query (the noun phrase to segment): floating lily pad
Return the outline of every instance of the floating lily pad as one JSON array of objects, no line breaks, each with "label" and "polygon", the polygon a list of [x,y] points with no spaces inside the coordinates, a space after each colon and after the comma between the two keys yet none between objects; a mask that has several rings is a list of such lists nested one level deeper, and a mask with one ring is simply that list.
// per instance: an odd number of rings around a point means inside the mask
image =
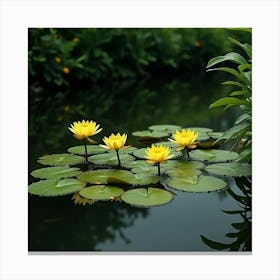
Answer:
[{"label": "floating lily pad", "polygon": [[[115,151],[113,152],[112,152],[101,154],[91,156],[87,159],[91,162],[95,164],[106,165],[118,165],[117,155]],[[118,155],[120,156],[120,158],[121,164],[127,161],[130,161],[134,159],[133,156],[130,155],[126,153]]]},{"label": "floating lily pad", "polygon": [[207,133],[209,137],[216,139],[220,138],[220,136],[221,138],[224,133],[222,132],[209,132]]},{"label": "floating lily pad", "polygon": [[[136,150],[138,149],[135,147],[130,147],[128,148],[120,149],[119,152],[120,156],[122,154],[131,154]],[[114,150],[108,150],[108,152],[116,154],[116,151]]]},{"label": "floating lily pad", "polygon": [[135,136],[143,138],[159,138],[166,137],[170,134],[168,132],[160,131],[150,131],[147,130],[143,131],[137,131],[132,133],[133,136]]},{"label": "floating lily pad", "polygon": [[199,133],[197,140],[198,141],[206,140],[210,138],[208,134],[206,133]]},{"label": "floating lily pad", "polygon": [[102,170],[89,171],[81,173],[78,177],[78,179],[84,182],[92,183],[97,184],[105,184],[109,182],[113,183],[114,182],[119,183],[130,184],[129,182],[134,179],[134,174],[131,172],[126,170],[106,169],[100,169]]},{"label": "floating lily pad", "polygon": [[154,144],[157,146],[158,146],[162,145],[167,147],[174,148],[178,147],[178,144],[175,143],[170,141],[166,141],[162,142],[158,142]]},{"label": "floating lily pad", "polygon": [[147,173],[138,173],[133,175],[135,176],[131,178],[129,178],[127,182],[132,185],[145,185],[156,184],[160,182],[160,178],[161,177],[157,176]]},{"label": "floating lily pad", "polygon": [[41,196],[58,196],[71,194],[76,192],[84,187],[87,184],[76,179],[65,179],[61,180],[57,179],[49,179],[47,180],[42,180],[38,182],[34,183],[29,186],[28,191],[29,193]]},{"label": "floating lily pad", "polygon": [[136,159],[138,160],[128,161],[123,163],[122,166],[126,168],[134,168],[143,166],[147,166],[148,162],[147,164],[146,160]]},{"label": "floating lily pad", "polygon": [[[87,149],[88,155],[93,154],[98,154],[106,152],[106,150],[98,145],[87,145]],[[84,155],[85,155],[85,149],[84,145],[80,145],[82,146],[75,146],[68,149],[68,152],[73,154]]]},{"label": "floating lily pad", "polygon": [[82,189],[79,193],[82,197],[84,197],[88,199],[99,200],[108,200],[119,196],[124,192],[123,189],[118,187],[112,186],[98,185],[100,186],[93,186]]},{"label": "floating lily pad", "polygon": [[179,190],[187,192],[209,192],[221,190],[227,186],[226,182],[220,179],[209,176],[206,176],[202,175],[200,176],[195,178],[195,177],[186,178],[178,177],[171,178],[166,181],[166,185],[169,187]]},{"label": "floating lily pad", "polygon": [[194,131],[196,132],[203,133],[212,132],[213,130],[209,128],[199,127],[188,127],[183,129],[185,129],[185,130],[189,129]]},{"label": "floating lily pad", "polygon": [[170,169],[170,167],[169,166],[165,173],[173,177],[196,177],[201,174],[201,171],[199,169],[204,167],[204,164],[200,162],[192,161],[177,161],[175,165]]},{"label": "floating lily pad", "polygon": [[212,149],[208,150],[200,150],[198,149],[190,152],[190,157],[193,159],[198,160],[202,160],[214,162],[218,162],[231,161],[237,159],[239,155],[237,153],[225,150],[216,150]]},{"label": "floating lily pad", "polygon": [[[146,152],[146,148],[143,148],[139,149],[133,152],[133,155],[138,158],[143,159],[147,159],[145,158]],[[171,149],[170,154],[174,154],[174,157],[170,160],[180,157],[182,154],[182,152],[178,151],[176,151],[173,149]]]},{"label": "floating lily pad", "polygon": [[[151,164],[145,164],[147,165],[143,166],[136,167],[131,170],[134,173],[139,174],[143,173],[141,174],[150,174],[157,175],[158,173],[158,167]],[[161,165],[160,168],[161,174],[164,173],[165,173],[166,167],[163,165]]]},{"label": "floating lily pad", "polygon": [[164,131],[168,133],[175,133],[177,129],[178,130],[181,130],[182,128],[181,126],[175,125],[153,125],[149,127],[150,130],[157,131]]},{"label": "floating lily pad", "polygon": [[74,165],[83,163],[85,161],[84,157],[76,155],[63,153],[61,154],[56,154],[46,155],[39,158],[38,162],[45,165],[52,165],[56,166],[61,165]]},{"label": "floating lily pad", "polygon": [[147,207],[156,206],[165,204],[169,202],[173,199],[173,194],[170,192],[162,189],[156,188],[139,188],[135,189],[129,190],[122,194],[121,199],[125,202],[132,205],[136,206]]},{"label": "floating lily pad", "polygon": [[58,179],[65,178],[69,177],[76,176],[82,172],[79,170],[81,169],[72,167],[64,166],[62,167],[48,167],[35,170],[31,173],[32,176],[36,178],[47,179]]},{"label": "floating lily pad", "polygon": [[236,177],[247,176],[251,176],[252,172],[252,166],[251,164],[243,163],[218,163],[216,164],[212,164],[206,167],[205,170],[211,173],[213,173],[219,175],[231,176]]}]

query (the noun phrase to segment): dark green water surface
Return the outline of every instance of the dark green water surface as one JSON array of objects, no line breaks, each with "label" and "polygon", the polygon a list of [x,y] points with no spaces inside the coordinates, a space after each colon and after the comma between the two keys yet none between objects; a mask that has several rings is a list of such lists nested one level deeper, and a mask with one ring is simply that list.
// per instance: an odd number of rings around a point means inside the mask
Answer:
[{"label": "dark green water surface", "polygon": [[[75,205],[71,199],[72,195],[63,197],[45,198],[32,195],[28,195],[29,225],[29,251],[139,251],[162,251],[167,252],[188,251],[213,251],[201,241],[200,235],[223,243],[230,240],[224,235],[232,230],[231,223],[241,221],[240,215],[227,215],[220,210],[235,210],[239,209],[237,202],[230,197],[226,191],[199,194],[174,191],[177,195],[169,204],[157,207],[145,208],[133,207],[123,202],[98,202],[92,205]],[[128,144],[140,146],[135,137],[130,134],[137,130],[145,130],[152,124],[174,124],[186,127],[190,126],[209,127],[216,131],[223,131],[232,125],[237,115],[235,111],[208,110],[209,105],[215,100],[226,95],[228,89],[220,85],[221,80],[211,80],[207,77],[194,77],[183,81],[173,80],[125,81],[84,90],[74,88],[66,92],[50,92],[30,93],[29,100],[29,174],[32,170],[42,167],[37,161],[38,157],[46,154],[66,152],[69,147],[82,144],[74,138],[67,128],[74,121],[85,119],[94,120],[103,127],[103,131],[93,138],[100,143],[103,136],[118,132],[128,134]],[[228,184],[235,190],[234,180],[229,179]],[[29,184],[36,180],[29,175]]]}]

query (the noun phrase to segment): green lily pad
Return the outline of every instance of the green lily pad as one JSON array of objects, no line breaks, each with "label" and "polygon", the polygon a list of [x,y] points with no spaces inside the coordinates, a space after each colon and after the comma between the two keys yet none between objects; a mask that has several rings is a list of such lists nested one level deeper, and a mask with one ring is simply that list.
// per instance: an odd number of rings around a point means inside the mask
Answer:
[{"label": "green lily pad", "polygon": [[122,200],[127,203],[135,206],[146,207],[156,206],[165,204],[169,202],[173,199],[173,195],[171,192],[161,189],[157,188],[153,188],[149,187],[151,188],[140,188],[129,190],[123,193],[121,197]]},{"label": "green lily pad", "polygon": [[[98,154],[106,152],[106,150],[98,145],[87,145],[87,149],[88,155],[94,154]],[[85,149],[84,145],[80,145],[82,146],[75,146],[68,149],[68,152],[73,154],[84,155],[85,155]]]},{"label": "green lily pad", "polygon": [[221,132],[207,132],[208,136],[212,138],[217,139],[221,137],[223,137],[221,136],[225,133]]},{"label": "green lily pad", "polygon": [[175,125],[153,125],[149,127],[150,130],[157,131],[162,131],[166,132],[170,134],[171,133],[175,133],[177,129],[178,130],[181,130],[182,128],[181,126]]},{"label": "green lily pad", "polygon": [[165,172],[168,175],[174,177],[196,177],[201,174],[201,171],[199,169],[204,167],[204,164],[200,162],[194,161],[177,161],[175,165],[171,168],[169,166]]},{"label": "green lily pad", "polygon": [[[138,158],[143,159],[147,159],[145,158],[146,152],[146,148],[143,148],[139,149],[133,152],[133,155]],[[175,149],[169,149],[171,150],[170,153],[170,154],[174,154],[174,157],[170,160],[180,157],[182,154],[182,152],[178,151],[173,150]]]},{"label": "green lily pad", "polygon": [[212,132],[213,130],[209,128],[199,127],[188,127],[183,129],[185,129],[185,130],[189,129],[193,131],[201,133],[205,133]]},{"label": "green lily pad", "polygon": [[79,193],[82,197],[84,197],[88,199],[99,200],[108,200],[119,196],[124,192],[123,189],[118,187],[112,186],[99,185],[97,186],[93,186],[82,189]]},{"label": "green lily pad", "polygon": [[170,134],[169,133],[162,131],[150,131],[147,130],[143,131],[137,131],[132,133],[133,136],[135,136],[143,138],[159,138],[166,137]]},{"label": "green lily pad", "polygon": [[217,191],[223,189],[227,186],[226,182],[220,179],[209,176],[206,176],[202,175],[196,178],[192,177],[188,178],[177,177],[171,178],[166,181],[166,185],[169,187],[179,190],[187,192],[208,192]]},{"label": "green lily pad", "polygon": [[[145,164],[147,165],[143,166],[136,167],[131,170],[133,173],[140,174],[148,174],[157,175],[158,173],[158,167],[151,164]],[[161,174],[165,173],[166,167],[163,165],[161,165],[160,168]]]},{"label": "green lily pad", "polygon": [[[118,165],[117,155],[115,151],[113,152],[112,152],[101,154],[91,156],[87,159],[91,162],[95,164],[106,165],[111,165],[115,166]],[[129,155],[130,154],[124,153],[125,154],[120,153],[120,160],[122,165],[124,162],[131,161],[134,159],[133,156]]]},{"label": "green lily pad", "polygon": [[45,179],[58,179],[65,178],[69,177],[76,176],[81,173],[81,172],[79,168],[71,168],[67,166],[64,166],[60,167],[48,167],[35,170],[31,173],[32,176],[36,178]]},{"label": "green lily pad", "polygon": [[106,169],[100,169],[102,170],[97,170],[84,172],[79,175],[78,179],[84,182],[98,184],[106,184],[106,183],[114,181],[118,183],[125,183],[130,184],[128,181],[132,180],[134,178],[134,174],[131,172],[126,170]]},{"label": "green lily pad", "polygon": [[76,155],[63,153],[61,154],[55,154],[47,155],[40,157],[38,161],[40,164],[47,165],[52,165],[56,166],[63,165],[74,165],[83,163],[85,161],[84,157]]},{"label": "green lily pad", "polygon": [[[131,154],[136,150],[138,149],[135,147],[128,147],[130,148],[120,149],[119,152],[120,156],[122,154]],[[116,154],[116,151],[114,150],[108,150],[109,153],[113,153]]]},{"label": "green lily pad", "polygon": [[197,140],[198,141],[206,140],[210,138],[208,134],[206,133],[199,133]]},{"label": "green lily pad", "polygon": [[251,164],[243,163],[219,163],[215,164],[212,164],[206,167],[205,170],[211,173],[219,175],[231,176],[236,177],[247,176],[251,176],[252,172],[252,166]]},{"label": "green lily pad", "polygon": [[158,176],[153,175],[148,173],[147,174],[143,173],[138,173],[133,175],[135,176],[131,178],[129,178],[127,182],[132,185],[145,185],[156,184],[160,182],[160,177]]},{"label": "green lily pad", "polygon": [[147,164],[146,160],[136,159],[138,160],[128,161],[123,163],[122,166],[126,168],[135,168],[145,166],[147,166],[148,162]]},{"label": "green lily pad", "polygon": [[29,186],[28,191],[29,193],[41,196],[59,196],[71,194],[76,192],[84,187],[87,184],[76,179],[65,179],[61,180],[57,179],[49,179],[47,180],[42,180],[38,182],[34,183]]},{"label": "green lily pad", "polygon": [[174,148],[178,147],[178,144],[175,143],[170,141],[165,141],[161,142],[158,142],[153,145],[159,146],[162,145],[167,147]]},{"label": "green lily pad", "polygon": [[198,160],[202,160],[214,162],[218,162],[231,161],[237,159],[239,155],[237,153],[226,150],[216,150],[212,149],[208,150],[200,150],[198,149],[190,152],[190,157],[193,159]]}]

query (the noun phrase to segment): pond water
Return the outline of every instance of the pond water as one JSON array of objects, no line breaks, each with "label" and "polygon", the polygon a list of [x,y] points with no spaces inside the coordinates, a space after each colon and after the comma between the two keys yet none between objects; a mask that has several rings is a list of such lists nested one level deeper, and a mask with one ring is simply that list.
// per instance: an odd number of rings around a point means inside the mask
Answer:
[{"label": "pond water", "polygon": [[[141,252],[191,252],[214,251],[201,240],[201,235],[215,241],[227,243],[231,241],[225,234],[233,231],[230,224],[242,222],[240,215],[229,215],[220,210],[240,210],[239,204],[225,190],[211,193],[190,193],[173,190],[176,196],[170,203],[160,206],[146,208],[134,207],[122,202],[98,202],[92,205],[75,205],[71,195],[59,197],[41,197],[28,194],[29,251],[70,251]],[[223,131],[232,125],[238,113],[233,110],[224,111],[207,109],[214,100],[226,95],[230,89],[220,85],[221,79],[217,74],[215,80],[211,77],[195,77],[180,79],[126,81],[104,85],[85,90],[74,88],[68,91],[30,93],[29,100],[29,172],[42,167],[37,161],[41,155],[66,152],[69,147],[81,144],[73,138],[67,127],[75,120],[92,119],[103,127],[103,132],[93,138],[100,143],[103,136],[118,132],[128,134],[128,143],[140,147],[138,140],[131,133],[138,130],[145,130],[152,124],[173,124],[185,127],[208,127],[216,131]],[[232,178],[227,181],[233,191],[240,192]],[[29,184],[37,180],[29,175]]]}]

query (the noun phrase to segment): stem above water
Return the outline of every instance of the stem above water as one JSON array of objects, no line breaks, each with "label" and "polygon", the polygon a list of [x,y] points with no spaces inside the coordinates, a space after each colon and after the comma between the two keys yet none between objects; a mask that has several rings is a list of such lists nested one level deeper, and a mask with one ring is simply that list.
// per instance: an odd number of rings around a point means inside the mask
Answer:
[{"label": "stem above water", "polygon": [[118,162],[118,169],[121,165],[119,154],[119,150],[116,150]]},{"label": "stem above water", "polygon": [[158,169],[158,176],[160,176],[160,163],[158,161],[157,165]]},{"label": "stem above water", "polygon": [[87,142],[86,141],[88,140],[84,139],[85,154],[85,163],[88,164],[88,155],[87,146]]}]

